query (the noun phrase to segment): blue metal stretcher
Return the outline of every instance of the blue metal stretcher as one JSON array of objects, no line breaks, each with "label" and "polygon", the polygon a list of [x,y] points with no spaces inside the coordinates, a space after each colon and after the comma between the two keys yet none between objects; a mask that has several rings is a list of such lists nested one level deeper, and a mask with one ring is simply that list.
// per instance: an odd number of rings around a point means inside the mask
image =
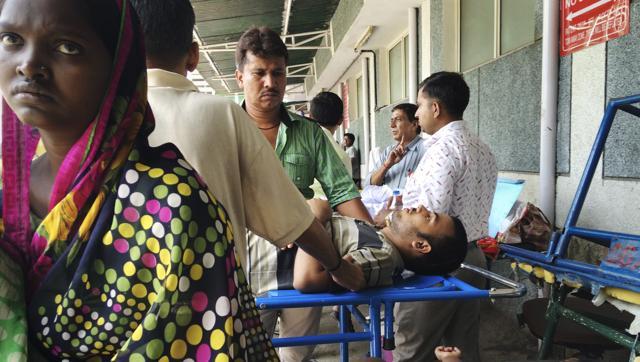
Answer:
[{"label": "blue metal stretcher", "polygon": [[613,329],[566,308],[563,304],[568,291],[577,286],[588,289],[595,297],[602,290],[616,288],[629,294],[640,293],[640,274],[631,270],[603,265],[594,265],[568,259],[567,252],[572,237],[578,237],[609,248],[614,242],[627,240],[640,241],[640,235],[628,234],[580,227],[576,225],[605,144],[617,112],[622,111],[640,118],[640,109],[636,106],[640,101],[640,94],[628,97],[613,99],[608,103],[599,129],[563,229],[553,234],[547,251],[543,253],[529,251],[515,246],[505,245],[501,247],[505,254],[520,264],[526,265],[529,269],[536,268],[548,275],[544,279],[552,284],[551,296],[546,315],[547,323],[543,341],[538,358],[545,358],[550,351],[559,317],[568,318],[596,332],[633,351],[636,355],[640,354],[640,348],[635,337]]},{"label": "blue metal stretcher", "polygon": [[[256,303],[259,309],[274,309],[319,306],[340,306],[339,333],[310,336],[282,338],[273,338],[273,345],[277,347],[340,343],[341,361],[349,361],[348,342],[368,341],[370,346],[369,356],[377,358],[382,357],[382,349],[389,350],[394,349],[393,312],[394,303],[399,302],[454,299],[498,298],[521,297],[526,291],[524,285],[483,269],[463,264],[461,267],[478,273],[488,279],[503,286],[505,288],[484,290],[476,288],[452,276],[413,276],[397,282],[391,287],[370,289],[358,292],[322,293],[306,294],[293,290],[272,290],[256,298]],[[499,179],[494,197],[490,220],[503,220],[521,192],[524,180]],[[345,315],[349,310],[363,330],[359,332],[349,332],[347,328],[347,319]],[[361,314],[355,305],[368,305],[369,320]],[[492,225],[490,229],[496,229],[498,226]],[[384,340],[382,333],[384,327]]]}]

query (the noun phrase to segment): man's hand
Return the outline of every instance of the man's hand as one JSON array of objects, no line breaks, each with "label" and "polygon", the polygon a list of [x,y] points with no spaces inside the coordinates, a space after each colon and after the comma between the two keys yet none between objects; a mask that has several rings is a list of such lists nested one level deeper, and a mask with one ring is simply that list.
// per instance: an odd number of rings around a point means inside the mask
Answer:
[{"label": "man's hand", "polygon": [[339,268],[333,272],[331,274],[332,279],[338,284],[343,287],[353,291],[357,291],[362,289],[365,287],[365,283],[364,274],[361,268],[357,265],[353,263],[353,259],[348,255],[343,257],[343,260]]},{"label": "man's hand", "polygon": [[387,226],[386,223],[386,219],[387,215],[392,211],[388,209],[388,205],[387,207],[380,210],[373,219],[374,223],[373,225],[377,228],[381,229]]},{"label": "man's hand", "polygon": [[387,169],[391,168],[394,165],[400,162],[403,158],[406,155],[407,151],[403,145],[404,143],[404,135],[401,140],[398,144],[390,153],[388,157],[385,161],[383,166]]},{"label": "man's hand", "polygon": [[[381,229],[387,226],[386,222],[386,218],[392,210],[390,210],[391,205],[393,201],[393,197],[389,197],[387,200],[386,205],[384,208],[379,211],[373,219],[373,225],[377,228]],[[398,196],[397,195],[397,200],[401,205],[402,203],[402,194]]]}]

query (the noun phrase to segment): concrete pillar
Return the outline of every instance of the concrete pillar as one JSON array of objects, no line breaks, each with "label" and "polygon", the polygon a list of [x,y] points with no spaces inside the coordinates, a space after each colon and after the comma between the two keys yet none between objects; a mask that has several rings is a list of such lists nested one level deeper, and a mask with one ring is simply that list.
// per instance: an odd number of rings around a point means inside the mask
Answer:
[{"label": "concrete pillar", "polygon": [[541,95],[540,151],[540,207],[545,214],[553,224],[555,219],[556,175],[556,150],[558,83],[558,69],[559,63],[558,42],[559,8],[555,1],[544,1],[543,14],[542,76]]},{"label": "concrete pillar", "polygon": [[408,98],[410,103],[416,103],[417,99],[418,71],[418,40],[417,17],[417,9],[412,7],[408,8],[408,36],[407,40],[408,52],[408,93],[409,91]]},{"label": "concrete pillar", "polygon": [[369,74],[368,57],[362,55],[361,59],[362,79],[362,107],[364,111],[363,117],[364,129],[364,149],[361,153],[361,163],[364,159],[364,165],[361,165],[361,170],[368,170],[368,158],[370,147],[370,139],[371,137],[370,128],[369,89]]}]

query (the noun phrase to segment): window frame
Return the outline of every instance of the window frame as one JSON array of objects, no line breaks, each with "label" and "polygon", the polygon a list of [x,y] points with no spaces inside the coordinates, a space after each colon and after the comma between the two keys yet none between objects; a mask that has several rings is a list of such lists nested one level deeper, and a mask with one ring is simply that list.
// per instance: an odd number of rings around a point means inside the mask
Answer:
[{"label": "window frame", "polygon": [[462,69],[462,61],[461,57],[462,53],[461,34],[462,27],[461,10],[461,0],[455,0],[456,42],[456,52],[455,57],[457,70],[461,72],[467,72],[472,71],[497,60],[503,57],[516,52],[522,49],[532,45],[541,38],[541,35],[537,36],[536,37],[535,30],[533,40],[508,51],[501,52],[501,40],[502,22],[501,18],[502,6],[502,0],[493,0],[494,15],[493,34],[493,54],[492,58],[484,62],[471,67],[467,69]]},{"label": "window frame", "polygon": [[[407,87],[408,65],[407,52],[408,32],[404,32],[396,39],[395,39],[387,49],[386,55],[387,57],[387,66],[388,70],[387,75],[387,81],[389,93],[389,99],[390,103],[393,103],[407,99]],[[391,86],[392,82],[391,77],[391,50],[397,46],[400,45],[401,73],[401,97],[398,99],[393,99],[392,97]]]}]

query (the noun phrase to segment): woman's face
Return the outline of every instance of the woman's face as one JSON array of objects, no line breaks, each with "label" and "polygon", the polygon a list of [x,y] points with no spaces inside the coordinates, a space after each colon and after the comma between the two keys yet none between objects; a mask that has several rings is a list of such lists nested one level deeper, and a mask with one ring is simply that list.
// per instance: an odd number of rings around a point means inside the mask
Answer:
[{"label": "woman's face", "polygon": [[85,6],[81,0],[5,0],[0,12],[0,88],[7,102],[22,122],[50,133],[63,134],[72,137],[79,137],[96,115],[108,85],[112,61],[110,53],[87,19]]}]

